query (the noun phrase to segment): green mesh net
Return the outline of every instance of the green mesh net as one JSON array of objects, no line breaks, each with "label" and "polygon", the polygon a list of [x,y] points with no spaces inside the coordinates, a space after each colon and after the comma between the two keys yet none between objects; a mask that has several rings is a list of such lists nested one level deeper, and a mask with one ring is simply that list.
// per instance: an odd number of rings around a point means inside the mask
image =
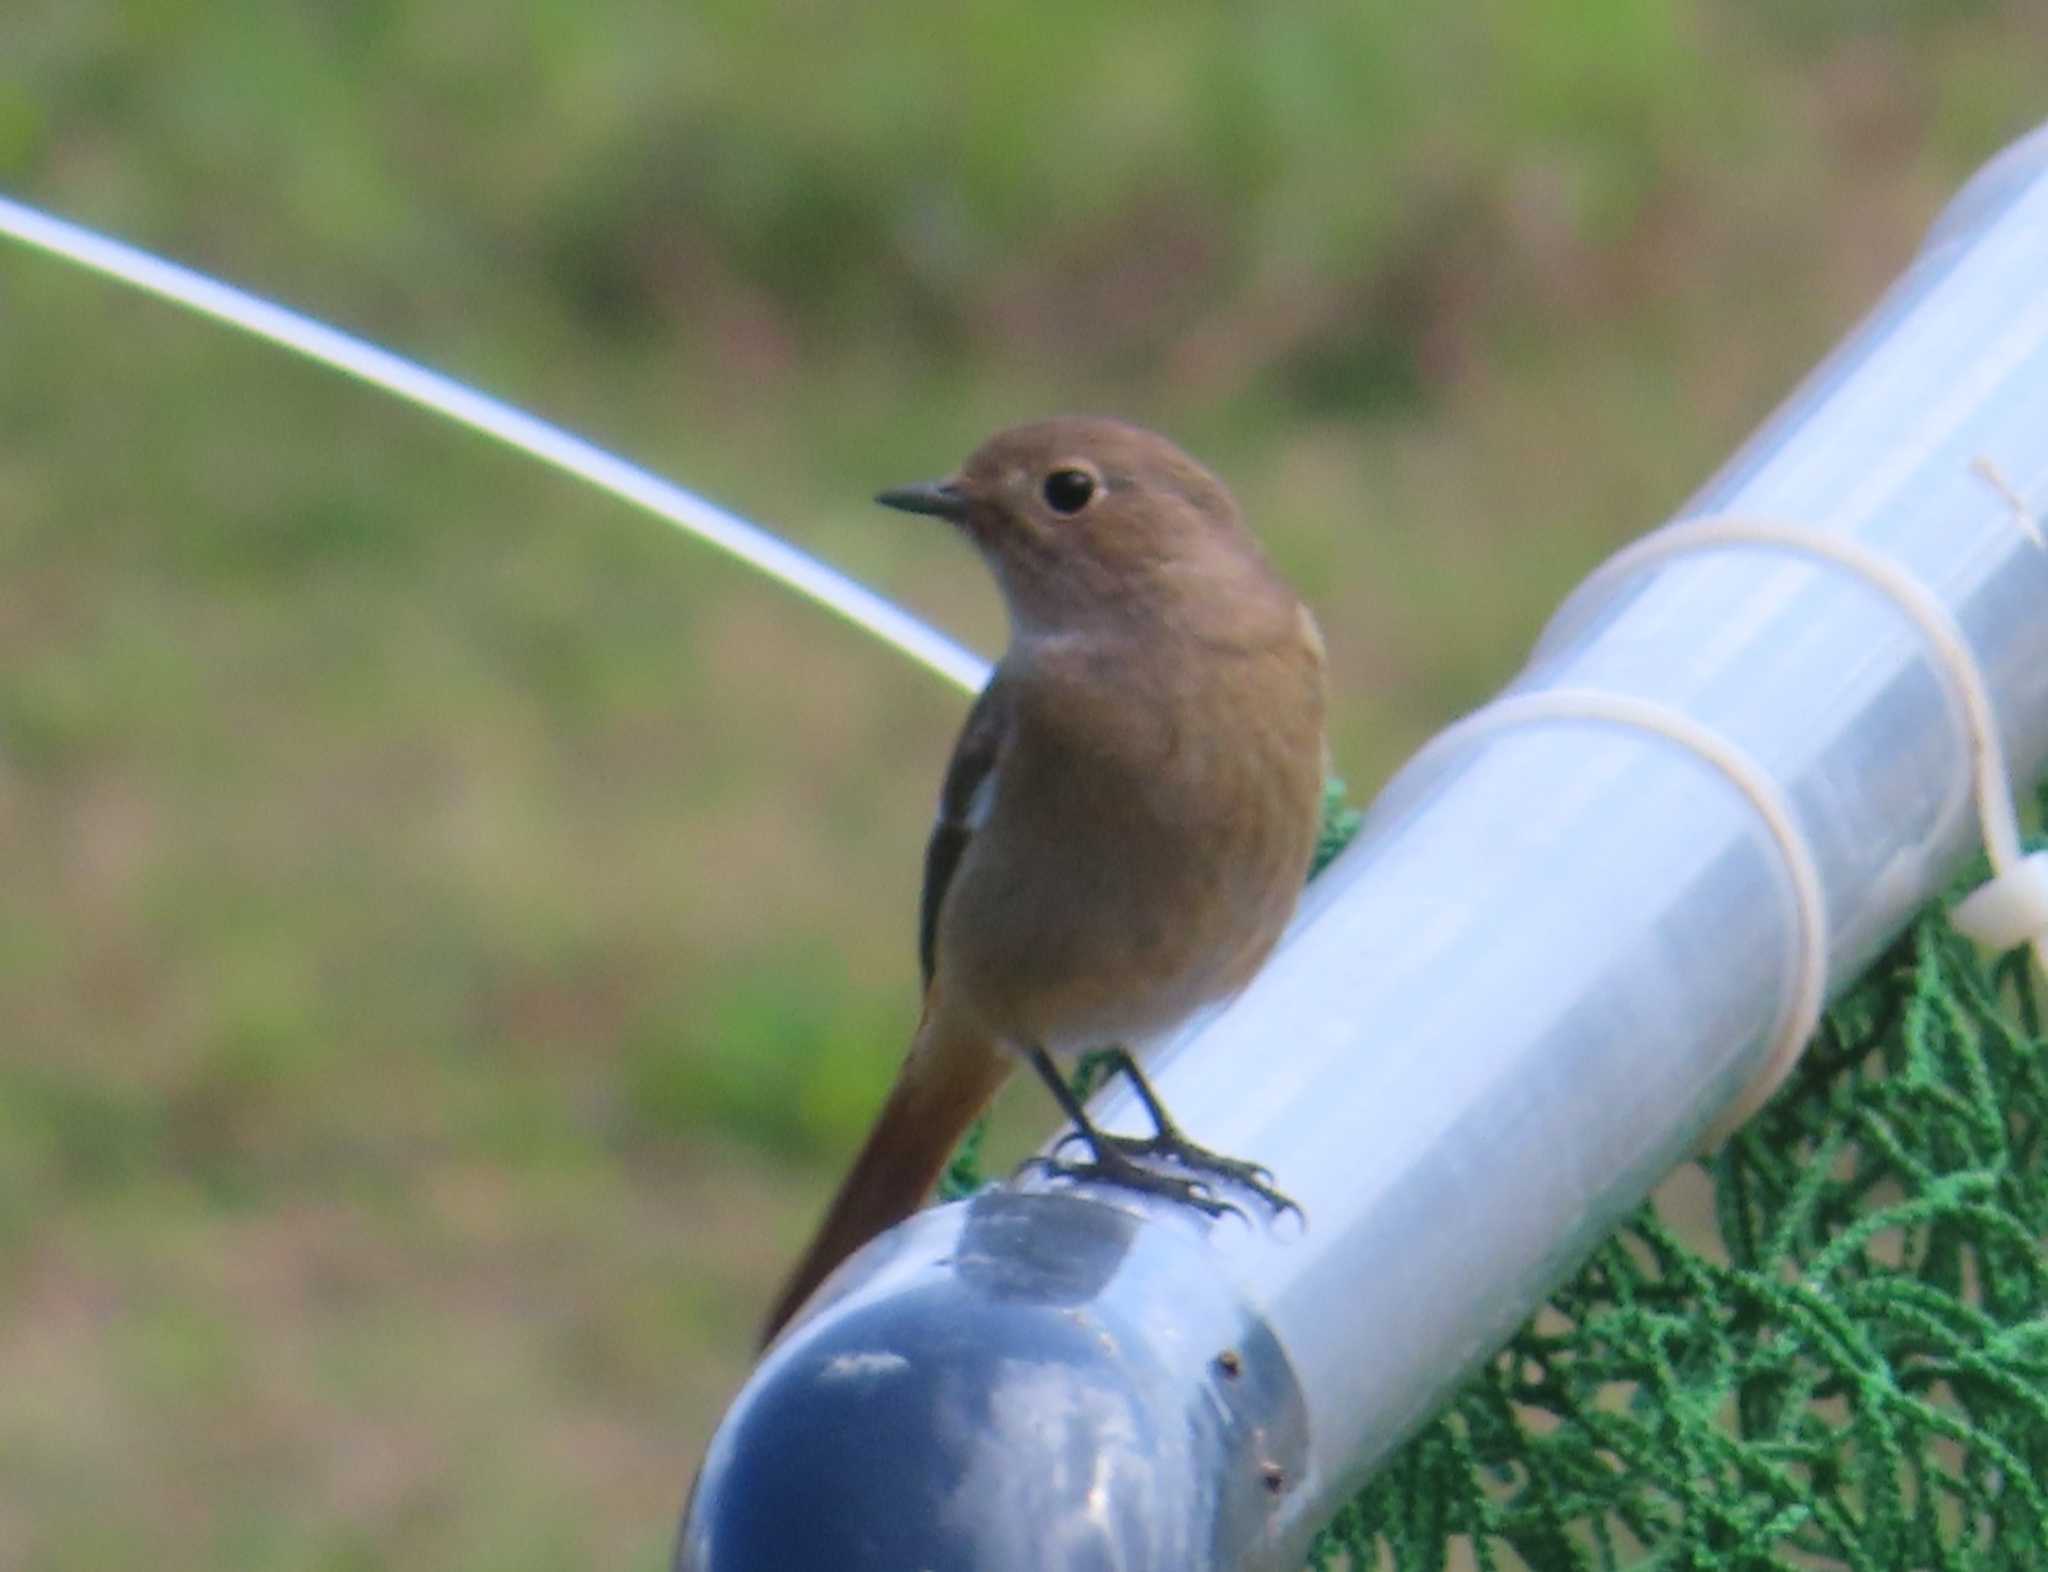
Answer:
[{"label": "green mesh net", "polygon": [[[1987,964],[1951,930],[1938,905],[1924,913],[1834,1009],[1785,1090],[1707,1163],[1713,1226],[1681,1229],[1654,1203],[1643,1206],[1321,1533],[1309,1557],[1317,1572],[1531,1567],[1540,1572],[1988,1569],[2048,1568],[2048,1163],[2048,1060],[2036,984],[2021,953]],[[955,1194],[978,1184],[978,1135],[948,1178]],[[1324,861],[1356,826],[1332,793]]]}]

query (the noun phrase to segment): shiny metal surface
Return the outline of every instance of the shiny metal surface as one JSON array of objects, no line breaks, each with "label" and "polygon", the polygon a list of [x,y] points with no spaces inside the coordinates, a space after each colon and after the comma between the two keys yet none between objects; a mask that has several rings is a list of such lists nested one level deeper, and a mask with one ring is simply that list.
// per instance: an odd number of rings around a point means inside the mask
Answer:
[{"label": "shiny metal surface", "polygon": [[1275,1345],[1190,1230],[1074,1195],[991,1193],[916,1217],[863,1257],[857,1284],[789,1329],[726,1418],[702,1469],[674,1563],[680,1572],[729,1568],[895,1572],[1053,1572],[1227,1565],[1247,1547],[1273,1547],[1284,1501],[1299,1488],[1307,1449],[1303,1399]]},{"label": "shiny metal surface", "polygon": [[[1192,1221],[1127,1201],[1132,1255],[1166,1233],[1200,1268],[1110,1273],[1085,1302],[1087,1325],[1116,1327],[1116,1358],[1087,1377],[1131,1382],[1130,1414],[1194,1415],[1208,1399],[1201,1354],[1221,1321],[1250,1316],[1306,1404],[1304,1468],[1257,1518],[1211,1511],[1203,1523],[1256,1524],[1256,1537],[1156,1556],[1164,1528],[1124,1531],[1117,1552],[1003,1551],[1037,1514],[991,1515],[976,1550],[891,1566],[1285,1568],[1340,1501],[1698,1140],[1758,1072],[1799,952],[1783,851],[1728,776],[1670,741],[1600,721],[1551,721],[1436,750],[1383,793],[1358,841],[1312,888],[1281,952],[1242,997],[1150,1058],[1163,1100],[1205,1145],[1266,1163],[1307,1212],[1307,1229],[1221,1221],[1195,1246]],[[1892,294],[1679,516],[1737,515],[1848,535],[1911,571],[1955,618],[1988,679],[2012,768],[2030,782],[2048,759],[2048,555],[2029,528],[2048,513],[2048,131],[2015,147],[1964,190]],[[1830,990],[1849,980],[1975,847],[1966,746],[1951,694],[1913,621],[1856,575],[1758,544],[1683,556],[1603,585],[1597,604],[1572,604],[1508,692],[1589,688],[1680,713],[1757,764],[1794,817],[1822,886]],[[921,1219],[849,1262],[798,1335],[759,1372],[714,1445],[682,1565],[748,1567],[698,1531],[777,1471],[758,1446],[750,1487],[733,1468],[769,1392],[793,1393],[785,1424],[802,1424],[796,1361],[884,1346],[916,1359],[928,1295],[965,1294],[968,1270],[936,1222]],[[1009,1472],[1044,1482],[1126,1455],[1124,1429],[1026,1425],[1001,1449]],[[1021,1321],[981,1322],[989,1343],[949,1368],[1001,1383],[1009,1340],[1071,1312],[1042,1301]],[[1049,1260],[1072,1248],[1071,1214],[1050,1212],[1003,1247]],[[1112,1467],[1104,1483],[1136,1512],[1181,1512],[1197,1486],[1149,1482],[1125,1496]],[[1096,1105],[1113,1128],[1145,1129],[1135,1101],[1119,1089]],[[1175,1444],[1157,1468],[1212,1467],[1212,1447]]]}]

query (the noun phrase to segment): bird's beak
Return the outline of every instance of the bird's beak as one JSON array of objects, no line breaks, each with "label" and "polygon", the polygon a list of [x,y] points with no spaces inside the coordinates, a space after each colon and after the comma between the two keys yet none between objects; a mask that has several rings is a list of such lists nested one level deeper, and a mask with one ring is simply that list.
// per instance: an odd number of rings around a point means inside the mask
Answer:
[{"label": "bird's beak", "polygon": [[952,481],[938,481],[889,489],[876,494],[875,501],[884,506],[906,512],[939,517],[956,524],[964,523],[967,516],[967,499]]}]

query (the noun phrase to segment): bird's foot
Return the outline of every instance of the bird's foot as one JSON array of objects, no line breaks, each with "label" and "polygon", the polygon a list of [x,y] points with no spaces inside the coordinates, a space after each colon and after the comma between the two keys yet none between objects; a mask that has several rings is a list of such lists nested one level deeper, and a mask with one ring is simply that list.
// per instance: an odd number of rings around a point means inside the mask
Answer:
[{"label": "bird's foot", "polygon": [[[1107,1134],[1094,1126],[1077,1096],[1042,1049],[1032,1049],[1028,1059],[1074,1127],[1047,1155],[1025,1163],[1054,1176],[1101,1181],[1178,1200],[1213,1217],[1229,1212],[1243,1218],[1242,1208],[1217,1197],[1214,1180],[1244,1188],[1266,1202],[1276,1216],[1289,1210],[1301,1216],[1301,1207],[1272,1186],[1272,1173],[1261,1164],[1220,1155],[1191,1141],[1173,1121],[1126,1048],[1105,1050],[1113,1067],[1126,1077],[1152,1119],[1155,1133],[1143,1138]],[[1069,1163],[1058,1155],[1073,1140],[1089,1146],[1091,1161]],[[1165,1171],[1152,1164],[1162,1158],[1192,1172],[1192,1178]]]},{"label": "bird's foot", "polygon": [[[1201,1147],[1171,1125],[1152,1136],[1123,1136],[1072,1129],[1053,1150],[1052,1159],[1038,1159],[1049,1173],[1104,1179],[1167,1195],[1189,1188],[1230,1212],[1244,1213],[1227,1202],[1215,1202],[1210,1178],[1253,1192],[1277,1217],[1285,1211],[1300,1217],[1300,1205],[1273,1186],[1272,1168]],[[1060,1163],[1059,1149],[1076,1141],[1095,1150],[1093,1163]],[[1183,1179],[1152,1166],[1160,1158],[1207,1178]],[[1135,1182],[1121,1176],[1131,1170],[1144,1177]],[[1212,1217],[1222,1214],[1190,1199]],[[1113,1166],[1114,1173],[1099,1172]]]},{"label": "bird's foot", "polygon": [[[1230,1214],[1244,1216],[1240,1207],[1219,1198],[1209,1184],[1198,1178],[1179,1176],[1141,1162],[1124,1148],[1144,1143],[1102,1134],[1092,1144],[1092,1156],[1087,1160],[1067,1161],[1054,1154],[1029,1158],[1022,1167],[1037,1169],[1052,1177],[1107,1183],[1141,1193],[1161,1196],[1195,1209],[1212,1218]],[[1086,1141],[1090,1138],[1076,1131],[1074,1138]]]},{"label": "bird's foot", "polygon": [[[1265,1203],[1276,1217],[1290,1211],[1301,1217],[1301,1206],[1272,1185],[1273,1174],[1265,1165],[1217,1153],[1191,1140],[1173,1124],[1169,1123],[1151,1137],[1134,1137],[1100,1133],[1094,1149],[1099,1163],[1105,1146],[1116,1152],[1119,1157],[1150,1175],[1159,1172],[1148,1163],[1163,1158],[1176,1165],[1249,1191]],[[1053,1150],[1057,1151],[1073,1141],[1089,1142],[1088,1134],[1078,1130],[1069,1132]],[[1195,1182],[1207,1193],[1211,1187],[1199,1179]]]}]

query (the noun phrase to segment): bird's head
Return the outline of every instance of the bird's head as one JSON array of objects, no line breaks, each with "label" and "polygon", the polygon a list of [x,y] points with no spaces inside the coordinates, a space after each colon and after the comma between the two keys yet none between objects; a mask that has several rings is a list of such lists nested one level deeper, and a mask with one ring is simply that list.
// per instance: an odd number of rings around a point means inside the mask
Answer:
[{"label": "bird's head", "polygon": [[1005,429],[987,440],[946,480],[882,491],[876,500],[895,509],[946,518],[974,541],[994,572],[1019,630],[1065,631],[1108,616],[1171,615],[1179,598],[1242,583],[1247,560],[1257,565],[1261,581],[1270,577],[1229,493],[1213,475],[1160,435],[1111,418],[1061,417]]}]

